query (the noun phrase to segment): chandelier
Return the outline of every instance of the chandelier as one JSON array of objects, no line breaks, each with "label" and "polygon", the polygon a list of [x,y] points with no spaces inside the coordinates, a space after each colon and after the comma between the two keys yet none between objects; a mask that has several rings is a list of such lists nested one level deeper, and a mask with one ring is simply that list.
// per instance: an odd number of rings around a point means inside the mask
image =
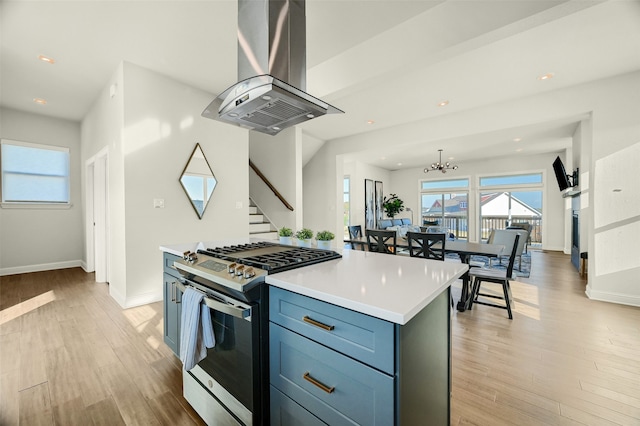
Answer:
[{"label": "chandelier", "polygon": [[440,171],[445,174],[447,170],[455,170],[459,167],[456,165],[451,166],[449,162],[443,163],[442,160],[442,149],[439,149],[439,160],[437,163],[433,163],[431,164],[431,168],[424,168],[424,173],[427,173],[431,171]]}]

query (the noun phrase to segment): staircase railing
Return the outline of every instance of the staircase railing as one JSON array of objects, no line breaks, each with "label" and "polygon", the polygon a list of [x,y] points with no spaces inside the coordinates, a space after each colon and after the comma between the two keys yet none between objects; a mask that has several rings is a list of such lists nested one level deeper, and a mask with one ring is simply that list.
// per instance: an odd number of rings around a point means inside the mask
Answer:
[{"label": "staircase railing", "polygon": [[285,207],[291,211],[294,211],[294,209],[279,192],[273,185],[264,175],[250,159],[249,161],[249,165],[254,171],[261,179],[272,191],[276,197],[280,200]]}]

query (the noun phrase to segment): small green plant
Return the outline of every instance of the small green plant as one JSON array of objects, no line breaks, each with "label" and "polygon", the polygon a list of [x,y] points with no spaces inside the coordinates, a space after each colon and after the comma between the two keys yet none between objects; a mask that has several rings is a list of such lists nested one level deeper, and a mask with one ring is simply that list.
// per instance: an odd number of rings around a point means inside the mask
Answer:
[{"label": "small green plant", "polygon": [[325,231],[319,231],[316,236],[316,239],[320,241],[329,241],[334,239],[335,235],[331,232],[327,230],[323,230]]},{"label": "small green plant", "polygon": [[279,229],[278,233],[280,237],[290,237],[294,234],[293,233],[292,229],[285,227],[283,227]]},{"label": "small green plant", "polygon": [[398,198],[396,194],[390,194],[388,198],[384,196],[383,203],[383,208],[388,218],[392,218],[399,213],[404,210],[404,205],[402,200]]},{"label": "small green plant", "polygon": [[312,238],[313,236],[313,231],[307,228],[301,228],[303,229],[297,231],[295,235],[299,240],[307,240]]}]

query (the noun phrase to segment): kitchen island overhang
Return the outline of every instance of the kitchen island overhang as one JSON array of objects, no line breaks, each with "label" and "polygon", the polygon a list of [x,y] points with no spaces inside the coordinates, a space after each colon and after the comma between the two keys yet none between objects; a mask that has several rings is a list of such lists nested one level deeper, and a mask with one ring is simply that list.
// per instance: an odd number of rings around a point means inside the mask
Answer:
[{"label": "kitchen island overhang", "polygon": [[331,261],[294,270],[268,275],[266,279],[267,284],[287,290],[401,325],[406,324],[440,294],[468,271],[468,264],[408,257],[353,250],[343,250],[341,259]]}]

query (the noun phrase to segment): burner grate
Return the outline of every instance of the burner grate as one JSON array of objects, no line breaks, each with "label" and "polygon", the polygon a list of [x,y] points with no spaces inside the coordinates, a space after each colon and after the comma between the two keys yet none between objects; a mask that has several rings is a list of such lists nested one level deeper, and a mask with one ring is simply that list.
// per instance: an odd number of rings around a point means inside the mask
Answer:
[{"label": "burner grate", "polygon": [[221,247],[217,248],[209,248],[201,252],[207,255],[225,260],[239,263],[269,271],[270,273],[279,272],[300,267],[306,266],[325,261],[339,258],[342,256],[336,252],[312,248],[287,246],[269,242],[254,243]]}]

